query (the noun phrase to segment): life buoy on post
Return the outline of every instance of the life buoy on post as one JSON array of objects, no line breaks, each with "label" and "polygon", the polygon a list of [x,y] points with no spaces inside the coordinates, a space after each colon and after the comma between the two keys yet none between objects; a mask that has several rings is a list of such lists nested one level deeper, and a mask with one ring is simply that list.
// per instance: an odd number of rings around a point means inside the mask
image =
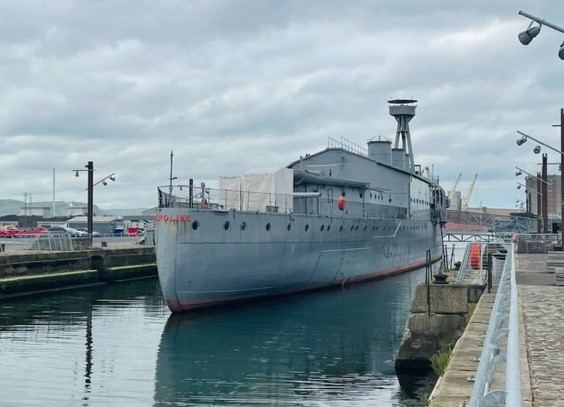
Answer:
[{"label": "life buoy on post", "polygon": [[201,204],[202,207],[207,209],[208,207],[208,202],[206,198],[203,198]]},{"label": "life buoy on post", "polygon": [[345,198],[343,196],[339,196],[337,200],[337,206],[339,210],[343,211],[345,207]]}]

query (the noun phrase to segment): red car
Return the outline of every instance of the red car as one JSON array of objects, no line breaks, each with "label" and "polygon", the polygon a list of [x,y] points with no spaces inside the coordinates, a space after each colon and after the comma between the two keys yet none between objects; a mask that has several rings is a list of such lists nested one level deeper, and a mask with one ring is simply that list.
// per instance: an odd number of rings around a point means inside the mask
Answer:
[{"label": "red car", "polygon": [[19,233],[19,229],[13,226],[5,226],[1,228],[0,229],[0,237],[8,237],[8,238]]},{"label": "red car", "polygon": [[31,228],[27,229],[24,229],[19,231],[20,234],[40,234],[47,233],[46,229],[43,227],[40,226]]}]

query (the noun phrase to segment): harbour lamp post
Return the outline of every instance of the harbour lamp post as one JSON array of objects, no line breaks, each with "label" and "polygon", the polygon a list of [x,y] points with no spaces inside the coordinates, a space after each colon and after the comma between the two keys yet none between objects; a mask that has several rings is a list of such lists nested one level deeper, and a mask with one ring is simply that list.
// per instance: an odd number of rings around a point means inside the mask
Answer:
[{"label": "harbour lamp post", "polygon": [[[540,33],[542,26],[546,26],[551,28],[564,34],[564,29],[543,19],[534,16],[522,11],[519,11],[519,15],[521,15],[531,20],[528,28],[524,31],[518,34],[518,38],[522,45],[527,45]],[[564,43],[563,41],[559,48],[558,55],[560,59],[564,60]],[[535,22],[539,25],[534,25]]]},{"label": "harbour lamp post", "polygon": [[106,179],[110,179],[111,181],[115,181],[115,173],[110,174],[98,182],[94,183],[94,165],[92,161],[88,161],[87,165],[85,165],[86,170],[71,170],[75,172],[75,176],[79,178],[79,173],[84,171],[88,172],[88,176],[87,189],[88,193],[87,200],[87,228],[89,243],[90,246],[92,246],[93,223],[93,192],[94,186],[103,183],[103,185],[107,185]]},{"label": "harbour lamp post", "polygon": [[[537,185],[542,192],[538,198],[543,197],[542,202],[538,209],[539,214],[544,219],[546,219],[546,223],[543,223],[545,231],[546,232],[548,224],[548,196],[546,188],[549,184],[547,181],[546,167],[547,163],[545,158],[546,154],[543,154],[543,175],[544,179],[534,175],[516,166],[515,168],[518,170],[514,175],[519,176],[524,173],[533,178],[537,180]],[[546,209],[546,213],[540,211],[541,207]],[[519,186],[516,189],[520,189],[523,185],[518,182]],[[537,199],[537,203],[539,203],[539,199]],[[528,187],[525,188],[529,189]]]},{"label": "harbour lamp post", "polygon": [[[560,167],[561,177],[561,188],[560,207],[561,211],[560,216],[560,240],[563,245],[563,230],[564,222],[563,224],[564,212],[564,143],[564,109],[561,109],[560,116],[560,125],[555,126],[560,127],[561,133],[561,151],[531,136],[520,131],[516,132],[521,135],[521,138],[516,140],[517,145],[521,145],[525,143],[529,138],[534,141],[540,144],[535,147],[533,151],[537,154],[541,151],[540,145],[541,145],[561,155]],[[543,167],[547,166],[545,160],[543,160]],[[544,167],[542,171],[547,171]]]}]

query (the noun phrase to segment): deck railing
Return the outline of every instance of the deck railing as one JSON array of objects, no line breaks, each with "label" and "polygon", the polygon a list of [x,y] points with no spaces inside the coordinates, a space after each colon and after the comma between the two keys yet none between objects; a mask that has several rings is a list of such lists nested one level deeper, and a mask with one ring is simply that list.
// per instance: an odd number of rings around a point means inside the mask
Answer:
[{"label": "deck railing", "polygon": [[[395,202],[391,194],[375,194],[364,196],[361,192],[353,198],[345,196],[342,208],[339,203],[340,196],[325,195],[319,192],[311,191],[296,192],[287,194],[208,188],[201,189],[193,186],[191,193],[188,185],[159,186],[159,208],[171,207],[222,210],[229,210],[288,213],[330,216],[359,216],[377,218],[407,219],[407,208],[398,207],[399,202]],[[421,208],[421,216],[430,216],[429,210]]]}]

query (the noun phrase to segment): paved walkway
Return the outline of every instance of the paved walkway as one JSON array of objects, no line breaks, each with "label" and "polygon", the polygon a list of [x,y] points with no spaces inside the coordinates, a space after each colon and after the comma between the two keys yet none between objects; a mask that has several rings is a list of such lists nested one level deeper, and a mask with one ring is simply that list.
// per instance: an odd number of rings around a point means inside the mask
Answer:
[{"label": "paved walkway", "polygon": [[[523,254],[515,253],[516,277],[519,292],[520,352],[523,403],[523,407],[545,407],[564,406],[564,286],[555,286],[555,274],[546,272],[547,254]],[[482,296],[464,333],[455,346],[449,366],[435,387],[429,406],[458,407],[469,401],[473,384],[467,379],[475,373],[477,366],[477,358],[480,356],[495,294],[486,292]],[[492,389],[504,389],[505,364],[501,362],[495,371]],[[551,252],[551,260],[556,256],[564,265],[564,252]]]},{"label": "paved walkway", "polygon": [[[546,264],[547,254],[516,254],[516,277],[519,288],[519,297],[523,322],[531,391],[533,407],[541,407],[564,406],[564,287],[555,285],[554,274],[546,273]],[[564,260],[564,251],[561,256]]]}]

